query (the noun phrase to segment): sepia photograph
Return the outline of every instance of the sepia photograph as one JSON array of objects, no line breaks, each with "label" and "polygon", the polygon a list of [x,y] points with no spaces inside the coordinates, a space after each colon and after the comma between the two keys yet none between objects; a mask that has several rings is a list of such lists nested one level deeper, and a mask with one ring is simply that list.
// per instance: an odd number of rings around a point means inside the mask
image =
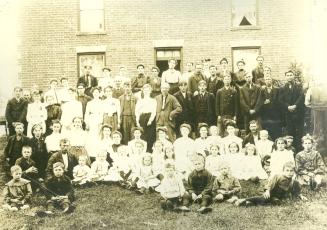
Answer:
[{"label": "sepia photograph", "polygon": [[327,1],[323,0],[0,0],[0,169],[0,230],[69,229],[169,230],[224,229],[327,229],[327,28]]}]

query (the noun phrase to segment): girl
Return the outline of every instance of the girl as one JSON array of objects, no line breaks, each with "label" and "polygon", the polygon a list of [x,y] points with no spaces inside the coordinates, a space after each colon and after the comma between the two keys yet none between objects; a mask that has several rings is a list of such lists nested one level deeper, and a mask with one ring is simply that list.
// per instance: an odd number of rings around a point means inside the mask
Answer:
[{"label": "girl", "polygon": [[146,83],[143,87],[143,91],[144,97],[138,100],[136,104],[135,111],[137,127],[142,127],[143,131],[144,130],[143,134],[143,138],[148,144],[147,150],[150,150],[155,140],[155,121],[154,121],[156,114],[157,101],[153,98],[150,97],[152,89],[150,85]]},{"label": "girl", "polygon": [[271,155],[270,165],[271,169],[271,173],[270,177],[271,177],[277,174],[282,174],[283,170],[283,165],[287,162],[291,162],[295,163],[294,160],[293,153],[291,150],[287,150],[285,149],[286,145],[286,140],[283,138],[277,138],[275,141],[275,148],[277,149],[273,150],[273,151]]},{"label": "girl", "polygon": [[209,134],[208,141],[211,145],[212,143],[216,144],[220,142],[221,142],[221,137],[219,135],[219,131],[217,126],[210,126],[209,130]]},{"label": "girl", "polygon": [[91,170],[89,166],[87,164],[87,157],[82,155],[83,156],[79,156],[78,161],[78,165],[73,168],[73,175],[74,179],[72,181],[73,184],[83,185],[90,181]]},{"label": "girl", "polygon": [[199,153],[203,155],[204,157],[207,156],[209,151],[208,150],[209,146],[208,137],[208,125],[205,123],[199,123],[198,132],[199,132],[199,136],[196,140],[195,138],[194,146],[195,144],[195,149],[196,153]]},{"label": "girl", "polygon": [[42,128],[42,133],[44,134],[46,130],[46,124],[45,122],[47,118],[47,112],[45,103],[41,103],[41,95],[39,91],[35,91],[32,96],[34,102],[29,104],[28,103],[26,119],[28,123],[27,132],[27,136],[31,138],[32,136],[32,127],[36,124],[40,124]]},{"label": "girl", "polygon": [[219,172],[219,164],[222,159],[221,155],[219,151],[220,149],[218,145],[219,144],[212,144],[210,145],[209,150],[209,155],[206,159],[205,163],[205,167],[212,175],[216,176],[216,177],[220,175]]},{"label": "girl", "polygon": [[235,122],[229,121],[226,125],[227,136],[223,138],[222,139],[222,143],[224,144],[225,148],[225,154],[228,154],[229,152],[229,145],[233,142],[237,143],[238,146],[242,146],[242,144],[243,140],[239,137],[235,135]]},{"label": "girl", "polygon": [[109,181],[116,182],[120,182],[122,185],[122,182],[126,182],[128,178],[131,173],[131,169],[132,167],[130,163],[130,160],[128,156],[128,147],[123,145],[119,147],[118,146],[117,153],[113,153],[111,156],[112,160],[112,165],[109,170],[106,179]]},{"label": "girl", "polygon": [[136,148],[136,144],[137,142],[141,142],[143,145],[143,147],[142,152],[145,153],[147,149],[147,142],[141,139],[142,133],[143,133],[143,129],[140,127],[134,127],[131,132],[132,132],[134,139],[128,142],[128,147],[129,147],[132,154],[134,154],[138,152]]},{"label": "girl", "polygon": [[96,159],[91,165],[91,177],[90,175],[91,180],[97,182],[102,181],[106,181],[107,178],[106,177],[108,173],[109,164],[106,159],[107,159],[107,152],[103,151],[99,152]]},{"label": "girl", "polygon": [[298,177],[297,178],[301,185],[310,185],[313,190],[319,188],[325,178],[325,165],[323,160],[319,152],[314,149],[314,142],[313,138],[309,135],[302,137],[302,145],[304,150],[298,153],[295,158],[296,164],[296,169]]},{"label": "girl", "polygon": [[61,149],[60,146],[60,141],[63,137],[61,133],[61,124],[59,120],[53,120],[51,125],[52,133],[48,136],[45,139],[46,147],[48,152],[50,156]]},{"label": "girl", "polygon": [[188,155],[192,155],[195,153],[195,149],[194,140],[189,137],[189,135],[191,131],[191,127],[189,124],[185,124],[185,123],[181,125],[180,128],[181,137],[177,138],[173,145],[174,147],[174,151],[176,154],[176,164],[181,165],[183,162],[188,161],[190,156]]},{"label": "girl", "polygon": [[108,125],[103,125],[100,129],[99,135],[97,139],[88,137],[86,144],[86,149],[91,162],[94,162],[98,152],[100,151],[104,151],[108,152],[112,149],[111,148],[113,142],[111,136],[111,127]]},{"label": "girl", "polygon": [[167,133],[167,128],[164,126],[160,126],[162,127],[157,127],[157,140],[161,141],[162,142],[164,146],[164,151],[165,149],[165,148],[173,146],[172,142],[169,141]]},{"label": "girl", "polygon": [[120,127],[120,122],[121,124],[120,117],[121,108],[119,99],[113,98],[113,88],[110,86],[109,86],[105,88],[104,91],[106,98],[103,102],[104,115],[103,116],[103,124],[107,124],[111,126],[113,130],[118,130]]},{"label": "girl", "polygon": [[97,139],[100,128],[103,118],[103,104],[101,100],[100,99],[100,91],[98,88],[94,88],[92,93],[93,97],[93,99],[87,103],[84,118],[86,127],[89,131],[89,138],[93,139]]},{"label": "girl", "polygon": [[233,175],[238,178],[240,178],[242,173],[243,161],[244,155],[240,153],[240,145],[235,142],[231,142],[228,147],[227,145],[228,151],[228,153],[220,157],[229,164],[231,171],[232,175]]},{"label": "girl", "polygon": [[150,191],[154,191],[154,188],[158,186],[160,184],[160,180],[158,178],[157,180],[157,175],[155,171],[154,171],[152,158],[151,154],[147,153],[143,155],[142,160],[142,164],[136,170],[135,169],[134,176],[138,190],[138,192],[142,194],[147,193]]},{"label": "girl", "polygon": [[269,136],[268,131],[264,130],[260,130],[262,131],[259,131],[259,136],[260,138],[256,144],[256,145],[258,152],[258,153],[261,158],[261,159],[266,155],[271,155],[272,149],[274,142],[268,139]]},{"label": "girl", "polygon": [[49,157],[46,146],[45,141],[45,139],[43,135],[43,128],[40,124],[36,124],[32,127],[32,131],[33,137],[30,142],[32,149],[32,154],[31,159],[36,162],[35,163],[37,169],[38,169],[40,177],[44,178],[45,176],[48,161]]},{"label": "girl", "polygon": [[86,143],[87,139],[87,132],[82,129],[83,119],[80,117],[74,117],[72,121],[72,126],[71,130],[64,134],[64,135],[69,139],[71,146],[70,152],[77,158],[81,155],[86,155],[87,157],[87,152],[85,148]]},{"label": "girl", "polygon": [[62,104],[62,110],[61,121],[60,119],[62,126],[62,133],[63,133],[70,130],[73,118],[76,117],[83,117],[83,111],[82,104],[79,100],[78,102],[75,97],[76,97],[75,90],[71,88],[69,90],[70,100]]},{"label": "girl", "polygon": [[253,181],[257,181],[260,179],[267,179],[268,177],[267,173],[265,171],[262,167],[261,163],[261,159],[256,150],[255,145],[251,144],[247,144],[245,147],[245,152],[244,154],[245,156],[242,161],[241,175],[240,175],[239,179],[249,180],[249,179]]},{"label": "girl", "polygon": [[165,156],[163,143],[160,141],[156,141],[153,146],[152,156],[153,162],[153,166],[155,170],[161,174],[162,174],[164,170],[164,166],[165,160],[164,158]]}]

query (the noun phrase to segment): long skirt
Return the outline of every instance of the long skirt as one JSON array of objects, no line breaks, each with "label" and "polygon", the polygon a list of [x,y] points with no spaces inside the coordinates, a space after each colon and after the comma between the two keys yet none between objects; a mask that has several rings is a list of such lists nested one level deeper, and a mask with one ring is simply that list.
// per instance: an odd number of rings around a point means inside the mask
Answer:
[{"label": "long skirt", "polygon": [[151,121],[153,122],[148,126],[147,124],[151,115],[151,113],[144,113],[140,115],[140,125],[143,129],[142,139],[146,141],[147,143],[147,150],[148,152],[152,152],[152,147],[155,140],[156,134],[156,132],[155,121]]},{"label": "long skirt", "polygon": [[103,124],[109,125],[111,126],[113,131],[117,130],[118,128],[118,117],[116,113],[111,116],[108,116],[108,114],[104,114],[103,120]]}]

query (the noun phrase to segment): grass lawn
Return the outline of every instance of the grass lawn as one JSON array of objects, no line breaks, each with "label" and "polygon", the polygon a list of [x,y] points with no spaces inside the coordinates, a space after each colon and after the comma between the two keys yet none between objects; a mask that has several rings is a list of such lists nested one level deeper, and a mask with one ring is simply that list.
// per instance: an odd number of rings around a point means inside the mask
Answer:
[{"label": "grass lawn", "polygon": [[[310,200],[306,202],[288,202],[279,206],[255,207],[236,207],[225,203],[213,205],[213,212],[205,215],[199,214],[195,212],[183,213],[163,212],[160,207],[160,198],[158,194],[138,195],[133,192],[123,189],[117,186],[100,185],[96,187],[75,190],[76,196],[76,208],[74,212],[70,214],[64,215],[59,214],[55,216],[42,218],[38,217],[29,216],[30,211],[25,213],[20,212],[16,213],[8,213],[0,209],[0,229],[111,229],[224,229],[327,229],[327,194],[326,190],[314,193],[305,190],[304,193]],[[243,191],[241,196],[253,195],[262,192],[262,186],[247,182],[242,182]],[[34,206],[40,206],[46,202],[44,198],[37,195],[33,200]],[[1,163],[0,166],[0,189],[2,189],[4,184],[7,179],[4,175]],[[0,150],[1,162],[3,159],[3,150]],[[196,210],[199,206],[193,205],[191,210]],[[3,149],[3,143],[1,149]]]}]

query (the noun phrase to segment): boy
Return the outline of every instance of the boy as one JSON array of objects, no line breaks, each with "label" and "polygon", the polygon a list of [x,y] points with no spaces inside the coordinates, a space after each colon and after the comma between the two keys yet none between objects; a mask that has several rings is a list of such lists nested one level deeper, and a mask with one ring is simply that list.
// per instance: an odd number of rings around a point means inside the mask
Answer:
[{"label": "boy", "polygon": [[53,214],[55,209],[55,208],[59,207],[63,211],[61,212],[66,213],[70,210],[71,204],[71,203],[74,199],[74,193],[72,185],[70,179],[66,176],[64,174],[64,164],[60,162],[57,162],[53,164],[53,176],[49,178],[46,182],[46,186],[47,192],[46,196],[47,200],[47,209],[46,213],[49,214]]},{"label": "boy", "polygon": [[18,158],[16,161],[15,165],[17,165],[21,167],[22,171],[22,177],[25,179],[31,180],[33,189],[37,187],[38,185],[38,181],[40,180],[41,182],[39,175],[38,168],[36,168],[36,163],[31,158],[32,152],[32,148],[29,146],[23,146],[22,151],[22,157]]},{"label": "boy", "polygon": [[319,189],[325,177],[325,165],[323,160],[319,152],[314,150],[313,146],[314,142],[313,138],[309,135],[307,135],[302,138],[302,145],[304,150],[298,153],[295,158],[296,165],[296,169],[298,177],[297,177],[301,185],[310,185],[311,189],[316,190],[314,189]]},{"label": "boy", "polygon": [[308,199],[301,194],[301,188],[299,183],[297,180],[293,179],[295,166],[293,162],[286,162],[283,167],[283,173],[280,175],[277,174],[270,179],[267,185],[266,190],[262,196],[253,197],[244,199],[240,199],[234,203],[237,206],[244,205],[255,205],[260,204],[258,205],[273,204],[280,204],[282,200],[289,198],[299,198],[304,201]]},{"label": "boy", "polygon": [[162,209],[167,210],[173,210],[177,208],[180,204],[181,199],[183,196],[185,192],[185,190],[182,179],[181,177],[177,175],[174,164],[170,163],[166,163],[168,164],[165,164],[165,172],[164,177],[157,189],[160,193],[162,198],[161,205]]},{"label": "boy", "polygon": [[206,81],[202,80],[198,82],[198,87],[199,93],[195,96],[193,98],[194,107],[195,119],[195,123],[196,127],[197,127],[199,123],[206,123],[210,126],[212,125],[216,125],[215,106],[215,99],[213,94],[206,91],[207,88]]},{"label": "boy", "polygon": [[194,165],[195,169],[189,174],[188,180],[185,186],[186,191],[183,196],[183,206],[179,208],[183,211],[190,211],[189,206],[191,202],[197,202],[200,204],[200,208],[197,211],[202,214],[212,211],[212,208],[208,207],[212,199],[211,194],[213,179],[213,175],[204,168],[205,164],[205,157],[198,155],[194,161]]},{"label": "boy", "polygon": [[22,210],[30,208],[28,204],[32,195],[32,189],[30,183],[30,181],[25,179],[21,178],[22,174],[22,169],[17,165],[13,165],[10,170],[13,178],[13,179],[8,182],[5,186],[4,191],[4,200],[5,204],[2,206],[6,209],[12,211],[18,211],[18,209],[22,209]]},{"label": "boy", "polygon": [[231,175],[230,168],[227,162],[221,162],[219,166],[220,175],[214,180],[212,191],[214,199],[214,201],[219,202],[221,202],[225,200],[230,203],[233,203],[239,198],[235,195],[241,191],[241,186],[238,179]]},{"label": "boy", "polygon": [[230,75],[226,75],[223,77],[224,87],[218,90],[216,94],[216,105],[217,125],[219,128],[219,133],[223,135],[225,131],[225,127],[224,126],[225,120],[229,119],[233,119],[235,122],[238,111],[238,99],[237,92],[231,85],[231,79],[232,79]]},{"label": "boy", "polygon": [[23,134],[24,130],[24,124],[19,122],[16,122],[15,125],[15,130],[16,134],[12,136],[9,137],[8,142],[5,148],[4,153],[6,159],[9,164],[9,166],[13,166],[18,158],[21,156],[22,148],[23,146],[31,144],[30,143],[30,141],[28,137],[27,137]]}]

